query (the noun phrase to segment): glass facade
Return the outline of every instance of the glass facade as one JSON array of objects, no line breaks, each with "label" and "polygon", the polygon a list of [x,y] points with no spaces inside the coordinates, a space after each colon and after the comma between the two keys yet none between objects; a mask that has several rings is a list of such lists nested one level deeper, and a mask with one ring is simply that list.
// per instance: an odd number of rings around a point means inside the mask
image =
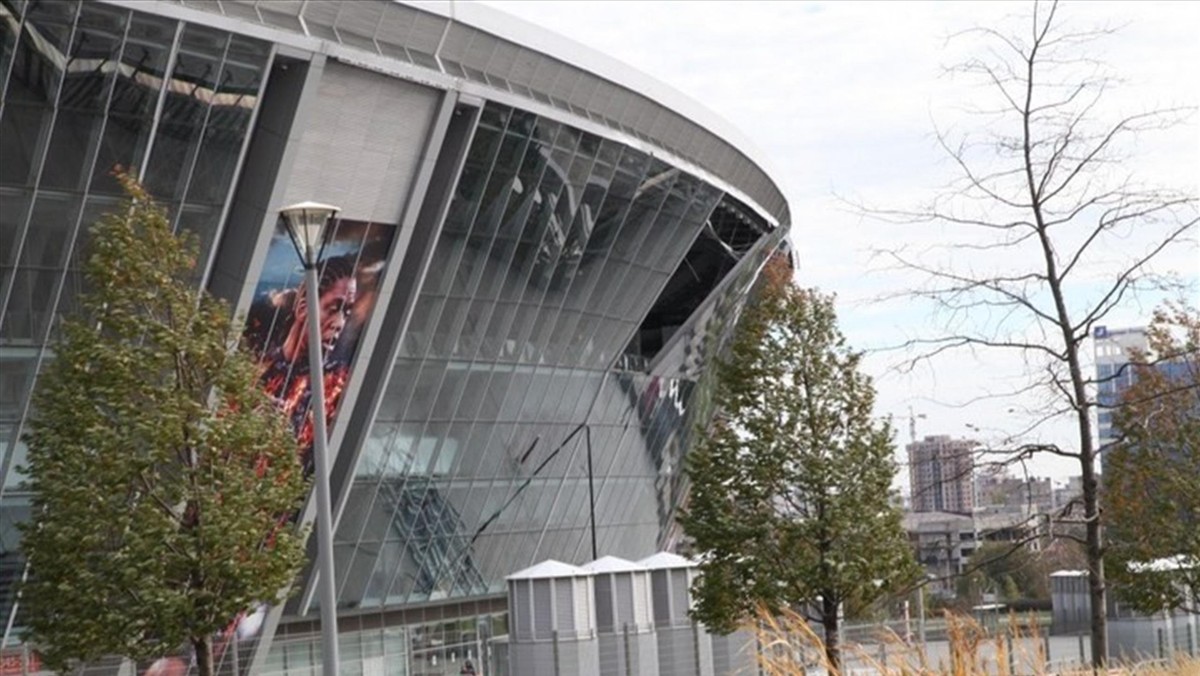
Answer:
[{"label": "glass facade", "polygon": [[[389,608],[477,598],[503,592],[505,575],[548,557],[577,563],[592,559],[592,500],[597,554],[638,558],[675,545],[681,535],[673,517],[686,493],[683,459],[696,428],[712,414],[708,365],[724,344],[762,264],[780,248],[785,230],[772,228],[736,199],[682,171],[629,147],[505,105],[488,104],[482,112],[410,326],[403,336],[354,475],[335,539],[339,607],[344,611],[386,614]],[[439,674],[436,658],[410,662]],[[478,645],[488,663],[495,660],[486,640]]]},{"label": "glass facade", "polygon": [[[346,496],[334,541],[344,669],[350,674],[450,674],[467,658],[492,664],[491,639],[505,635],[504,576],[549,557],[577,564],[608,554],[635,560],[674,546],[680,537],[674,516],[687,492],[682,465],[693,435],[712,414],[709,364],[721,350],[764,261],[782,248],[787,229],[768,222],[760,210],[658,154],[563,121],[499,103],[483,102],[457,175],[430,186],[428,200],[447,194],[445,217],[425,238],[429,263],[423,274],[402,266],[422,265],[418,256],[380,255],[377,274],[419,279],[410,290],[379,291],[376,326],[407,325],[403,332],[366,341],[355,363],[385,364],[378,393],[349,404],[344,419],[366,419],[361,449],[340,449],[359,459],[341,493]],[[286,145],[289,115],[264,112],[252,131],[266,79],[301,91],[295,55],[272,64],[273,44],[205,25],[97,2],[0,0],[0,482],[0,618],[19,629],[12,591],[24,571],[15,525],[28,517],[29,496],[20,487],[24,448],[19,439],[37,374],[55,337],[56,318],[75,309],[88,226],[120,202],[113,167],[133,167],[179,228],[195,233],[201,244],[201,284],[206,282],[225,233],[231,195],[270,189],[277,167],[239,172],[249,142]],[[315,607],[302,608],[300,593],[257,634],[223,645],[220,668],[239,673],[255,661],[261,674],[310,674],[319,657]],[[247,262],[247,286],[265,264]],[[344,3],[350,14],[374,3]]]},{"label": "glass facade", "polygon": [[55,317],[71,312],[81,287],[80,260],[90,225],[120,202],[119,188],[110,171],[117,166],[135,169],[171,213],[177,226],[197,234],[204,262],[211,254],[270,56],[270,43],[209,28],[97,3],[1,0],[0,5],[0,215],[0,446],[3,456],[0,502],[0,615],[7,620],[12,608],[13,583],[23,572],[15,524],[28,516],[28,498],[20,488],[24,448],[18,437],[36,375],[56,332]]},{"label": "glass facade", "polygon": [[[627,425],[619,419],[629,407],[600,396],[605,391],[620,392],[611,369],[722,195],[715,188],[642,152],[530,113],[490,103],[483,111],[410,326],[403,340],[360,461],[336,541],[342,607],[375,607],[502,591],[504,575],[543,558],[577,560],[590,533],[586,459],[589,436],[597,493],[597,533],[607,552],[635,555],[654,545],[661,528],[652,490],[639,484],[654,473],[648,456],[622,446]],[[606,511],[601,502],[611,498],[622,510]],[[641,501],[650,509],[627,509]]]},{"label": "glass facade", "polygon": [[[361,626],[372,622],[349,622],[349,628],[340,628],[338,648],[342,666],[341,673],[351,676],[422,676],[434,674],[460,674],[461,665],[469,661],[478,668],[486,670],[497,661],[492,639],[508,634],[507,613],[486,613],[435,621],[422,621],[396,626]],[[299,636],[277,635],[272,643],[260,673],[265,676],[312,674],[314,664],[320,664],[321,646],[319,637],[307,632]]]}]

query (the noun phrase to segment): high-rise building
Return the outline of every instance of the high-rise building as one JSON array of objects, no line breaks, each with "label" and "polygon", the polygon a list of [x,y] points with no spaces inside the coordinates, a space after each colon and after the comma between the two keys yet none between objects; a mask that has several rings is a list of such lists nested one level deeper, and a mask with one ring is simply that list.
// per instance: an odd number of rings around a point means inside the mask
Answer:
[{"label": "high-rise building", "polygon": [[1113,420],[1114,409],[1119,403],[1123,392],[1135,381],[1135,370],[1130,365],[1135,352],[1145,353],[1149,348],[1146,331],[1142,328],[1109,329],[1103,326],[1098,326],[1093,329],[1097,391],[1097,448],[1101,450],[1117,440]]},{"label": "high-rise building", "polygon": [[[603,55],[477,3],[307,0],[0,0],[0,618],[5,649],[19,641],[22,617],[14,586],[25,572],[16,524],[28,518],[31,499],[22,482],[23,432],[39,370],[52,356],[60,316],[77,308],[89,224],[121,203],[113,166],[132,167],[180,229],[196,233],[201,246],[200,283],[247,318],[246,339],[261,355],[272,393],[293,406],[306,406],[306,357],[289,356],[287,337],[297,325],[299,265],[276,216],[285,205],[310,200],[342,207],[326,250],[324,273],[343,313],[323,349],[329,392],[337,604],[347,674],[456,674],[466,659],[488,666],[494,638],[507,633],[505,575],[550,558],[577,565],[604,554],[635,560],[675,547],[680,535],[675,516],[688,489],[681,467],[693,436],[712,414],[708,366],[723,344],[766,259],[788,253],[789,206],[758,152],[724,121],[672,89]],[[221,639],[217,657],[222,673],[311,674],[320,650],[314,574],[306,570],[289,602],[258,610]],[[97,674],[133,673],[133,665],[106,662],[87,668]]]},{"label": "high-rise building", "polygon": [[946,435],[936,435],[910,443],[907,447],[909,462],[911,497],[911,509],[915,512],[943,512],[968,515],[972,514],[974,505],[973,495],[974,449],[979,444],[972,440],[954,439]]}]

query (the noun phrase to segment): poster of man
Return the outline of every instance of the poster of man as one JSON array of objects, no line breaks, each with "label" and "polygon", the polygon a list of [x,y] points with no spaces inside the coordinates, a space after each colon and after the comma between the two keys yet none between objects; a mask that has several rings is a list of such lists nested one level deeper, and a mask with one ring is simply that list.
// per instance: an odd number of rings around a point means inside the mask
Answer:
[{"label": "poster of man", "polygon": [[[312,472],[313,417],[310,404],[311,384],[307,323],[309,311],[303,271],[291,242],[281,225],[273,237],[248,316],[244,337],[258,356],[262,371],[259,382],[290,420],[301,449],[301,459],[307,475]],[[394,232],[393,226],[341,219],[330,234],[318,272],[320,346],[324,381],[327,430],[331,428],[350,377],[350,370],[362,331],[374,308],[380,277]]]}]

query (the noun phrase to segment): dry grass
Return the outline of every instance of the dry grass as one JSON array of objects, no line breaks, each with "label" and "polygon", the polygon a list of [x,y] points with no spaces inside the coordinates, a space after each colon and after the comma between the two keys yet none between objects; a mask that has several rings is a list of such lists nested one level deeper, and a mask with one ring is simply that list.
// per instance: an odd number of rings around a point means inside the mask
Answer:
[{"label": "dry grass", "polygon": [[[1045,645],[1036,625],[1022,627],[1012,615],[1008,625],[990,634],[974,620],[947,614],[949,654],[936,657],[927,654],[925,646],[907,644],[892,632],[885,632],[878,636],[874,650],[856,645],[846,645],[843,649],[843,675],[874,674],[886,676],[1093,676],[1091,667],[1069,666],[1048,666]],[[827,670],[831,675],[834,671],[825,659],[822,639],[800,615],[788,610],[779,617],[761,613],[759,620],[760,665],[765,676],[807,676]],[[1183,657],[1166,663],[1113,666],[1105,672],[1108,676],[1200,676],[1200,660]]]}]

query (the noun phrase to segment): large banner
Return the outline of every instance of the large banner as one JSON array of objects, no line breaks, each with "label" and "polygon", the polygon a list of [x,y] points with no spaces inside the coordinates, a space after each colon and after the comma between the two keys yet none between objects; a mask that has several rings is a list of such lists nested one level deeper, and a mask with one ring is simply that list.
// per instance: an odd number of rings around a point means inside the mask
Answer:
[{"label": "large banner", "polygon": [[[308,335],[308,307],[304,273],[291,241],[281,225],[273,237],[247,320],[245,339],[258,356],[262,367],[261,382],[265,390],[288,417],[299,442],[306,476],[312,473],[313,426]],[[327,242],[319,272],[319,312],[327,430],[332,430],[339,404],[349,379],[350,369],[363,330],[375,306],[380,276],[395,231],[395,227],[342,219]]]}]

